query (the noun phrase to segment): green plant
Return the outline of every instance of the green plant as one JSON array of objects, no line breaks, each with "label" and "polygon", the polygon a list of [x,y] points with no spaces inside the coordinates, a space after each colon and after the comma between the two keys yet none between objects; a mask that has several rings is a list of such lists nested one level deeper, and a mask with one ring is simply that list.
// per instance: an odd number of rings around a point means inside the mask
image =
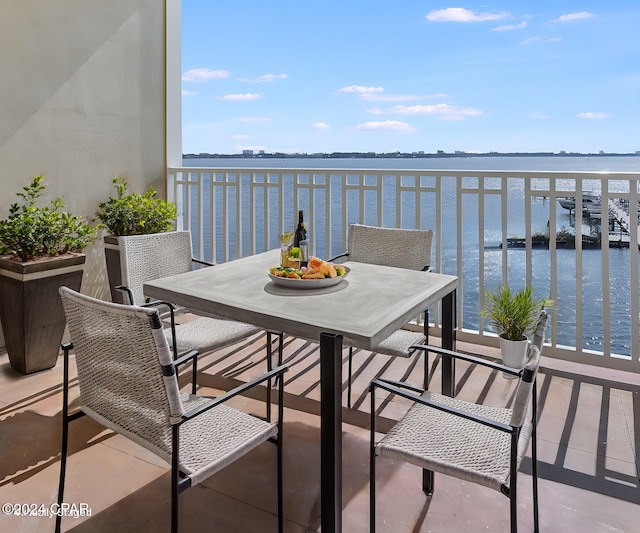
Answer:
[{"label": "green plant", "polygon": [[23,200],[10,205],[8,218],[0,222],[0,254],[8,255],[23,262],[42,257],[54,257],[70,252],[81,252],[88,245],[96,241],[98,227],[93,227],[82,217],[63,211],[62,197],[52,200],[50,206],[40,207],[35,205],[46,189],[42,174],[34,178],[30,185],[23,187],[23,192],[18,192],[17,196]]},{"label": "green plant", "polygon": [[553,303],[550,299],[538,299],[534,297],[532,287],[527,287],[513,294],[507,285],[495,292],[487,294],[487,301],[482,315],[487,316],[496,326],[500,335],[507,340],[521,341],[530,333],[536,325],[541,311],[547,307],[552,307]]},{"label": "green plant", "polygon": [[145,194],[128,193],[128,182],[122,178],[114,178],[113,183],[116,190],[116,196],[112,196],[106,201],[99,203],[98,208],[95,214],[100,220],[109,233],[117,236],[138,235],[164,232],[172,229],[173,223],[177,216],[177,210],[174,204],[156,197],[157,193],[151,186]]}]

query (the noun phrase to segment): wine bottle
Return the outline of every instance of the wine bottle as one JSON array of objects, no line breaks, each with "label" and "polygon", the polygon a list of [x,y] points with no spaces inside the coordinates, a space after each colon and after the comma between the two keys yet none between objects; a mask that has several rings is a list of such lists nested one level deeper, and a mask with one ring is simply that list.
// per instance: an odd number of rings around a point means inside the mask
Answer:
[{"label": "wine bottle", "polygon": [[298,215],[298,225],[295,231],[294,236],[293,247],[300,247],[300,241],[303,241],[307,239],[307,233],[305,227],[303,218],[304,214],[303,210],[299,210]]}]

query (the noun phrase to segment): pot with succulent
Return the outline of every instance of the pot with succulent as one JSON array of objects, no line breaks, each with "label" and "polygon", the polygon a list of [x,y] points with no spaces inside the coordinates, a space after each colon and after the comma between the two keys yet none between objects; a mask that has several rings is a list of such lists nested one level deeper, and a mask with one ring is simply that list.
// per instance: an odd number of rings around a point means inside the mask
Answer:
[{"label": "pot with succulent", "polygon": [[8,218],[0,221],[0,318],[11,366],[24,375],[53,367],[56,363],[65,326],[65,320],[58,289],[62,285],[80,291],[85,259],[84,251],[86,246],[96,241],[98,227],[90,225],[86,219],[64,211],[63,198],[55,198],[47,207],[37,205],[45,190],[44,176],[36,177],[16,195],[21,199],[10,206]]},{"label": "pot with succulent", "polygon": [[527,287],[513,294],[508,286],[504,286],[495,292],[487,293],[487,299],[483,314],[493,322],[497,329],[504,366],[520,369],[524,366],[529,341],[528,337],[536,326],[541,312],[546,308],[551,308],[554,302],[545,298],[539,299],[534,296],[532,287]]},{"label": "pot with succulent", "polygon": [[156,192],[152,186],[143,194],[129,192],[127,180],[121,177],[117,177],[112,180],[116,193],[103,202],[99,203],[95,215],[101,222],[108,234],[104,236],[105,257],[112,302],[124,303],[122,292],[116,290],[122,280],[120,254],[118,240],[120,238],[135,235],[154,234],[167,232],[173,229],[177,214],[176,206],[172,203],[157,197]]}]

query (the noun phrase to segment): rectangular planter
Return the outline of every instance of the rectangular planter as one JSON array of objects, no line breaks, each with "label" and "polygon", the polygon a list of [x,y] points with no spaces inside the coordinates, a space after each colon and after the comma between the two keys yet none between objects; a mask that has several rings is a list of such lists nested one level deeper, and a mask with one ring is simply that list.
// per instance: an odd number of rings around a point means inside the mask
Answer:
[{"label": "rectangular planter", "polygon": [[86,256],[82,254],[69,254],[64,256],[20,263],[4,257],[0,258],[0,318],[10,362],[12,367],[19,372],[27,374],[50,368],[56,364],[66,323],[65,317],[58,288],[63,285],[79,292],[81,287],[84,264]]}]

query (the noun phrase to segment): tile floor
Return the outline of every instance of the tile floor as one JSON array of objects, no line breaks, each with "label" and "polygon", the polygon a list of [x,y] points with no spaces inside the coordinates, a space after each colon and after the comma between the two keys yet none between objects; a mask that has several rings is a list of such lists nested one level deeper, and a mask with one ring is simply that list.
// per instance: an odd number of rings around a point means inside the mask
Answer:
[{"label": "tile floor", "polygon": [[[640,530],[640,487],[636,452],[640,444],[640,376],[586,368],[543,358],[543,367],[538,379],[540,412],[539,435],[541,531],[628,532]],[[84,417],[72,424],[65,501],[90,508],[91,516],[63,519],[64,532],[169,532],[169,477],[167,465],[147,451]],[[6,353],[0,353],[0,503],[48,505],[56,501],[59,467],[62,360],[51,370],[24,377],[11,370]],[[508,500],[498,492],[437,475],[435,495],[428,501],[420,490],[420,470],[414,467],[378,459],[378,532],[508,531]],[[290,533],[319,531],[319,370],[317,345],[287,337],[284,360],[291,370],[286,374],[285,427],[285,530]],[[267,443],[203,483],[184,492],[180,497],[182,532],[274,532],[275,528],[275,448]],[[364,391],[371,378],[383,372],[385,377],[419,381],[420,367],[361,351],[355,354],[354,409],[344,409],[344,461],[343,530],[355,533],[368,531],[368,446],[369,400]],[[202,358],[202,394],[215,394],[264,371],[263,337],[258,337]],[[514,383],[493,372],[457,366],[458,397],[498,404],[508,401]],[[53,518],[1,514],[0,531],[43,532],[55,530]],[[519,531],[532,532],[530,461],[525,460],[519,480]],[[381,429],[389,427],[407,408],[406,401],[380,399]],[[260,398],[240,398],[235,405],[259,414],[265,410]],[[439,391],[439,367],[436,363],[432,373],[432,388]],[[476,347],[459,344],[459,348],[471,351]]]}]

